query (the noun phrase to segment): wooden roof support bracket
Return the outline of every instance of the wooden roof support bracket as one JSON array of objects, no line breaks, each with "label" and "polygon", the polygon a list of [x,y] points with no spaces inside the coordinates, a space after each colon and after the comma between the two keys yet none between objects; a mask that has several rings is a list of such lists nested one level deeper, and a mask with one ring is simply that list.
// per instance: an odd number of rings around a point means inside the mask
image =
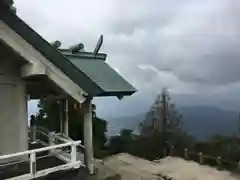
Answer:
[{"label": "wooden roof support bracket", "polygon": [[42,64],[38,64],[34,63],[35,64],[30,63],[29,64],[23,65],[21,68],[21,77],[25,78],[36,75],[46,75],[47,68],[43,65]]}]

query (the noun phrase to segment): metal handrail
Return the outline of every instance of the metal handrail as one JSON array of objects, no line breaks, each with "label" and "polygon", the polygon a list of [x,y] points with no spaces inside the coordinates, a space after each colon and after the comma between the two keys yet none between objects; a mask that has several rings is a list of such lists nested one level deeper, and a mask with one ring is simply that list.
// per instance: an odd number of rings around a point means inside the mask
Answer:
[{"label": "metal handrail", "polygon": [[61,148],[73,145],[77,145],[81,144],[81,141],[73,141],[75,142],[70,142],[63,144],[55,145],[47,147],[31,150],[26,151],[22,152],[21,152],[10,154],[0,156],[0,160],[7,159],[7,158],[11,158],[15,157],[22,156],[34,153],[37,153],[50,150],[54,149]]},{"label": "metal handrail", "polygon": [[[47,175],[47,174],[61,170],[72,168],[77,168],[81,165],[83,165],[84,164],[80,161],[77,161],[76,148],[77,146],[81,144],[81,141],[73,141],[67,143],[56,145],[51,146],[27,151],[4,155],[0,156],[0,160],[4,160],[21,156],[30,155],[30,173],[20,176],[12,178],[10,178],[15,180],[19,179],[31,179]],[[37,172],[36,167],[36,153],[52,150],[60,148],[69,147],[67,146],[71,146],[70,159],[70,160],[67,164],[58,166],[44,170]]]},{"label": "metal handrail", "polygon": [[65,136],[61,133],[55,133],[54,135],[54,139],[55,138],[63,142],[71,142],[74,141],[70,138]]},{"label": "metal handrail", "polygon": [[36,130],[36,133],[39,133],[43,135],[48,137],[48,133],[47,135],[45,132],[38,130]]},{"label": "metal handrail", "polygon": [[[57,139],[63,142],[64,143],[70,142],[74,141],[74,140],[62,133],[54,133],[53,138]],[[49,139],[49,133],[51,133],[47,128],[40,126],[36,126],[36,133],[39,133],[43,135]],[[84,149],[84,146],[81,144],[77,146],[77,151],[80,152]],[[46,143],[41,141],[41,140],[40,138],[40,142],[45,143],[42,145],[46,145],[44,146],[48,145]],[[29,130],[30,132],[30,127]]]},{"label": "metal handrail", "polygon": [[[215,157],[208,154],[205,154],[201,152],[198,152],[188,151],[188,149],[184,149],[184,155],[182,156],[180,154],[180,157],[182,157],[186,159],[189,160],[194,160],[188,156],[190,155],[194,155],[198,156],[199,160],[198,162],[201,164],[202,163],[207,159],[215,160],[216,164],[216,166],[221,166],[223,162],[224,163],[228,163],[232,165],[240,165],[240,161],[232,161],[224,159],[221,156]],[[173,146],[172,149],[174,149]]]},{"label": "metal handrail", "polygon": [[62,137],[71,141],[72,141],[74,140],[62,133],[55,133],[56,136],[62,136]]},{"label": "metal handrail", "polygon": [[[55,133],[55,136],[54,137],[59,140],[65,142],[74,141],[74,140],[64,134],[60,133]],[[79,145],[78,144],[77,151],[78,150],[80,149],[78,147],[83,148],[85,147],[81,144]]]},{"label": "metal handrail", "polygon": [[37,132],[45,136],[48,136],[48,133],[45,132],[40,130],[40,129],[37,128],[36,131]]}]

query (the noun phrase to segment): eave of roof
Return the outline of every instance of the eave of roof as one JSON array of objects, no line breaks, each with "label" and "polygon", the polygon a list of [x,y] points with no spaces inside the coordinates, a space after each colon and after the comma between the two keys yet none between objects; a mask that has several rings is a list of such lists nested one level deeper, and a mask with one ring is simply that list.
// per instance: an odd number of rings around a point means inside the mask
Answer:
[{"label": "eave of roof", "polygon": [[[63,55],[64,49],[61,52],[56,49],[29,26],[23,21],[15,14],[8,9],[4,8],[0,6],[0,19],[17,33],[30,44],[36,49],[44,56],[48,59],[57,67],[84,90],[88,95],[93,97],[96,96],[117,96],[119,97],[133,94],[137,90],[133,88],[129,90],[124,91],[108,92],[105,91],[94,82],[83,72],[72,63],[66,56],[67,54],[69,57],[76,56],[73,54],[68,54],[66,51]],[[95,58],[105,60],[107,55],[102,53],[98,54],[94,57],[91,53],[86,52],[81,54],[81,56],[85,56],[90,58]]]},{"label": "eave of roof", "polygon": [[101,89],[94,84],[84,73],[78,71],[80,70],[75,67],[75,66],[56,49],[49,43],[37,33],[23,21],[14,14],[8,10],[0,7],[0,19],[21,36],[30,44],[35,48],[44,56],[48,59],[62,71],[85,91],[91,96],[95,96],[101,93]]}]

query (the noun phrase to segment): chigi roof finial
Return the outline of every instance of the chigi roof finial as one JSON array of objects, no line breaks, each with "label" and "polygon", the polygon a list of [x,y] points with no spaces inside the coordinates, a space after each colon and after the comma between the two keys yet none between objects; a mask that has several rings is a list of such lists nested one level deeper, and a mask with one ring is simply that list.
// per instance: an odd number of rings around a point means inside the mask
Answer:
[{"label": "chigi roof finial", "polygon": [[58,40],[55,41],[51,43],[53,47],[55,47],[57,49],[61,47],[61,42]]},{"label": "chigi roof finial", "polygon": [[82,51],[84,51],[84,45],[81,43],[74,45],[70,47],[69,46],[69,50],[73,53],[76,53]]},{"label": "chigi roof finial", "polygon": [[95,57],[98,53],[103,43],[103,36],[102,34],[99,38],[99,39],[95,48],[93,52],[93,53]]}]

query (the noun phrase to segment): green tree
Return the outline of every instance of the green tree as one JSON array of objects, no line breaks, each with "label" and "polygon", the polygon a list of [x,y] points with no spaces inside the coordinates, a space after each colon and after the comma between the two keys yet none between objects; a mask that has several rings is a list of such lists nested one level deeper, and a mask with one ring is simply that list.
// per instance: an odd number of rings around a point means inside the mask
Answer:
[{"label": "green tree", "polygon": [[171,101],[170,96],[167,90],[164,88],[161,93],[157,96],[155,101],[152,106],[151,106],[149,111],[146,115],[144,120],[141,122],[140,127],[141,134],[146,136],[150,135],[154,132],[158,132],[167,133],[171,131],[172,132],[177,132],[182,130],[182,123],[183,123],[181,114],[178,113],[175,106]]},{"label": "green tree", "polygon": [[[165,154],[170,150],[170,146],[174,146],[184,149],[184,147],[187,143],[187,136],[182,129],[182,117],[177,111],[174,105],[170,102],[170,98],[168,93],[166,89],[163,89],[162,94],[158,95],[155,101],[151,107],[145,118],[141,124],[140,131],[140,135],[134,135],[132,130],[123,129],[119,136],[115,136],[110,139],[109,144],[109,151],[114,154],[116,153],[125,152],[151,160],[158,158]],[[166,152],[162,151],[165,150]]]},{"label": "green tree", "polygon": [[141,136],[145,137],[147,142],[151,142],[152,144],[147,146],[152,147],[152,152],[150,152],[156,156],[163,156],[169,153],[170,149],[170,146],[175,146],[179,145],[178,141],[180,140],[180,136],[183,137],[184,133],[183,134],[182,123],[183,125],[182,117],[177,111],[175,106],[171,101],[170,96],[167,90],[163,89],[161,93],[157,97],[155,101],[146,115],[145,119],[141,122],[140,127]]}]

